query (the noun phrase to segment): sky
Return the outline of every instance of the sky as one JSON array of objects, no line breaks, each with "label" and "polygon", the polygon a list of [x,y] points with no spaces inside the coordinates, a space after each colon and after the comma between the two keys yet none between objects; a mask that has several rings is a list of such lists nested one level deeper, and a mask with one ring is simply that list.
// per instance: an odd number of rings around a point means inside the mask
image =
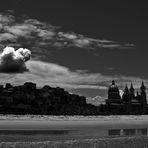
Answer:
[{"label": "sky", "polygon": [[147,65],[148,47],[147,43],[148,25],[148,11],[146,1],[130,0],[131,1],[122,0],[86,1],[82,0],[78,2],[63,0],[59,1],[39,0],[12,0],[2,0],[0,6],[0,51],[1,53],[6,46],[14,47],[16,50],[20,48],[26,48],[30,50],[32,54],[31,59],[26,62],[26,66],[28,71],[12,73],[1,72],[0,77],[0,81],[2,84],[8,82],[15,84],[20,84],[26,81],[34,81],[39,87],[47,84],[55,87],[60,86],[71,92],[86,96],[88,100],[96,103],[104,101],[107,96],[107,90],[113,79],[116,81],[122,93],[126,83],[129,85],[132,81],[136,90],[140,87],[142,79],[143,80],[148,89],[148,72]]}]

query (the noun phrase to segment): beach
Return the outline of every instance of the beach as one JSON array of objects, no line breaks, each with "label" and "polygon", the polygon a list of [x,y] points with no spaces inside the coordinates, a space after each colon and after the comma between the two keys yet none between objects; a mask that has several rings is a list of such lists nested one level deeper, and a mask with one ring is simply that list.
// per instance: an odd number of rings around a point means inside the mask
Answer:
[{"label": "beach", "polygon": [[103,147],[115,147],[117,142],[122,148],[124,142],[126,147],[133,147],[133,145],[141,147],[147,146],[148,140],[147,134],[148,130],[148,118],[146,115],[140,116],[81,116],[50,116],[20,115],[0,115],[0,147],[8,147],[11,145],[16,145],[13,147],[22,147],[22,145],[29,147],[48,147],[46,146],[55,147],[96,147],[100,145]]}]

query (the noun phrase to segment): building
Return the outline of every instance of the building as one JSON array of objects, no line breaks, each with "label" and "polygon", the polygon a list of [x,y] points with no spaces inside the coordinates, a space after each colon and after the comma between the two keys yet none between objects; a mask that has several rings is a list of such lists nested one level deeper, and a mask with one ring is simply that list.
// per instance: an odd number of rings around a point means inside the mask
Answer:
[{"label": "building", "polygon": [[121,97],[120,95],[118,86],[116,85],[114,80],[113,80],[111,85],[108,90],[108,99],[106,101],[107,110],[113,114],[146,114],[147,112],[147,107],[146,90],[146,86],[145,88],[143,81],[140,88],[140,94],[138,91],[135,96],[135,90],[132,83],[131,83],[130,89],[126,84],[123,95]]}]

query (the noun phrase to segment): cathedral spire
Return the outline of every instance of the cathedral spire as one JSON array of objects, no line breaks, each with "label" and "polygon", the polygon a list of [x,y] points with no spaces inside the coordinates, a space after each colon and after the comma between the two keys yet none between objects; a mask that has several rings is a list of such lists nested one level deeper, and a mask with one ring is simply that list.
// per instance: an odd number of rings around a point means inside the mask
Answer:
[{"label": "cathedral spire", "polygon": [[143,81],[142,82],[140,89],[142,90],[145,90],[146,88]]},{"label": "cathedral spire", "polygon": [[130,89],[129,89],[131,93],[134,92],[133,84],[131,83]]},{"label": "cathedral spire", "polygon": [[126,83],[125,88],[127,91],[128,89],[128,87]]},{"label": "cathedral spire", "polygon": [[125,86],[124,92],[126,93],[130,92],[129,91],[127,84]]},{"label": "cathedral spire", "polygon": [[112,81],[112,85],[115,85],[115,81],[113,79]]}]

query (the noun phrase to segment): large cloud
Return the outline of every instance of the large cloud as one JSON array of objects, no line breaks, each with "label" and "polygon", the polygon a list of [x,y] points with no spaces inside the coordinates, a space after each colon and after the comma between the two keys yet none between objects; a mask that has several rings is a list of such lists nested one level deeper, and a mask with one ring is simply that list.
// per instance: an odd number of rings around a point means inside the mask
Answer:
[{"label": "large cloud", "polygon": [[[0,77],[1,83],[3,79],[8,80],[8,81],[13,83],[14,84],[20,84],[27,81],[32,81],[36,83],[40,86],[47,84],[54,86],[60,86],[65,88],[78,89],[90,89],[107,90],[108,87],[113,79],[117,82],[117,84],[120,88],[124,88],[126,82],[129,86],[132,80],[135,88],[139,88],[141,84],[142,79],[137,77],[114,76],[104,75],[100,73],[88,73],[87,71],[83,71],[75,70],[77,71],[72,71],[67,67],[52,63],[50,63],[39,61],[35,61],[31,60],[26,63],[26,65],[29,70],[28,72],[21,74],[20,73],[14,74],[8,75],[10,74],[1,74]],[[148,81],[144,80],[146,84],[147,87],[148,85]]]},{"label": "large cloud", "polygon": [[[90,38],[81,34],[79,34],[72,32],[62,32],[59,28],[48,23],[42,22],[36,19],[31,19],[27,17],[21,19],[16,18],[16,17],[9,13],[4,13],[6,14],[0,14],[0,30],[2,31],[0,34],[0,42],[4,44],[5,43],[10,44],[8,45],[15,44],[20,46],[24,45],[24,43],[30,47],[32,46],[33,47],[44,48],[47,46],[57,47],[58,49],[62,49],[62,47],[66,48],[72,46],[90,50],[94,51],[94,49],[97,50],[98,48],[117,49],[123,49],[133,47],[133,44],[121,43],[119,43],[115,41],[106,40],[102,39],[98,39]],[[8,41],[10,42],[5,42]]]},{"label": "large cloud", "polygon": [[30,50],[22,48],[19,48],[19,49],[15,51],[16,50],[12,47],[8,47],[4,48],[2,53],[0,55],[0,72],[23,72],[28,70],[25,63],[27,61],[30,59],[31,54]]}]

